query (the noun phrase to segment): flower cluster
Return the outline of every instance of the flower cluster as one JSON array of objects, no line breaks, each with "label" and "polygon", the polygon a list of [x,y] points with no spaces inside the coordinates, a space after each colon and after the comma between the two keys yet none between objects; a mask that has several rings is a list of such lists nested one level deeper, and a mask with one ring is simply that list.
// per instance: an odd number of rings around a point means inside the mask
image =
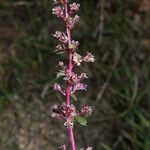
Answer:
[{"label": "flower cluster", "polygon": [[60,41],[60,42],[67,43],[68,39],[66,35],[64,33],[57,31],[56,30],[55,34],[52,35]]},{"label": "flower cluster", "polygon": [[82,73],[78,76],[77,74],[72,73],[72,75],[69,80],[69,81],[72,86],[72,91],[71,92],[72,94],[77,91],[82,90],[86,90],[87,85],[83,83],[81,83],[81,80],[85,79],[83,78],[87,78],[87,77],[86,73]]},{"label": "flower cluster", "polygon": [[70,29],[72,29],[77,22],[79,21],[80,17],[77,15],[73,16],[75,17],[70,17],[66,19],[66,26]]},{"label": "flower cluster", "polygon": [[79,66],[81,65],[81,62],[94,62],[95,60],[93,55],[89,52],[88,51],[86,56],[82,58],[81,55],[75,52],[73,55],[73,60],[76,65]]},{"label": "flower cluster", "polygon": [[93,111],[91,107],[89,106],[83,106],[81,109],[81,114],[85,116],[86,117],[92,116],[91,115]]},{"label": "flower cluster", "polygon": [[[87,79],[88,78],[86,74],[87,73],[82,73],[79,75],[78,75],[73,72],[72,71],[72,75],[70,77],[68,70],[66,69],[66,65],[65,67],[63,62],[59,62],[59,66],[63,67],[63,71],[62,69],[57,75],[57,76],[61,76],[65,77],[63,78],[64,80],[69,82],[71,86],[71,94],[75,93],[76,91],[85,90],[86,90],[87,86],[87,85],[81,82],[83,79]],[[59,84],[55,83],[53,87],[54,89],[54,90],[58,91],[65,96],[66,96],[66,91],[63,89],[62,88]]]},{"label": "flower cluster", "polygon": [[56,6],[56,7],[52,9],[53,13],[54,14],[59,18],[63,18],[63,20],[65,16],[64,15],[64,6],[63,8],[59,6]]},{"label": "flower cluster", "polygon": [[76,116],[85,115],[87,117],[88,117],[92,114],[92,110],[90,106],[84,106],[82,107],[80,112],[77,111],[75,106],[72,104],[68,106],[64,103],[59,106],[55,105],[52,110],[53,114],[52,112],[52,117],[60,119],[65,119],[65,121],[64,125],[68,128],[72,127],[70,128],[72,128],[74,124],[74,119]]},{"label": "flower cluster", "polygon": [[[67,15],[66,17],[65,12],[65,8],[62,6],[57,6],[52,9],[52,14],[54,14],[59,18],[63,19],[66,23],[66,26],[70,29],[72,29],[77,22],[79,21],[80,17],[77,15],[76,15],[72,17],[71,16],[71,13],[72,14],[77,11],[79,10],[80,4],[74,3],[69,5],[70,7],[68,14],[70,14],[70,15]],[[69,1],[61,0],[62,3],[65,3]],[[58,1],[55,0],[54,4],[58,4]]]},{"label": "flower cluster", "polygon": [[76,41],[72,40],[71,44],[69,46],[70,49],[76,50],[78,47],[80,43],[78,42],[80,41]]},{"label": "flower cluster", "polygon": [[[82,125],[86,125],[87,121],[84,117],[88,118],[87,117],[91,116],[92,112],[92,108],[91,107],[86,105],[81,107],[81,108],[78,112],[75,106],[76,105],[71,104],[71,98],[72,96],[75,100],[76,99],[75,92],[88,89],[87,88],[87,86],[84,82],[83,84],[83,80],[88,78],[87,74],[84,72],[76,73],[74,68],[80,66],[84,62],[94,62],[95,60],[94,56],[89,52],[83,56],[78,52],[77,51],[79,48],[79,41],[73,40],[71,38],[71,31],[75,24],[79,21],[80,17],[76,14],[73,14],[78,11],[79,11],[80,5],[80,4],[73,2],[75,3],[70,4],[68,0],[53,0],[54,4],[56,5],[52,10],[52,14],[56,15],[57,17],[65,22],[66,30],[66,32],[64,32],[56,31],[53,35],[58,41],[59,42],[57,46],[56,47],[56,52],[59,54],[63,53],[67,53],[68,57],[68,64],[66,64],[62,61],[61,60],[58,64],[59,72],[57,72],[57,78],[61,78],[67,83],[67,87],[62,87],[60,84],[56,83],[53,86],[54,90],[55,90],[60,93],[66,97],[66,103],[62,103],[62,104],[58,106],[56,104],[53,109],[52,117],[61,119],[65,120],[63,125],[69,129],[70,138],[71,140],[72,150],[76,150],[75,145],[73,133],[73,129],[75,120],[76,120]],[[66,150],[66,146],[64,144],[61,149]],[[92,150],[92,147],[89,147],[85,150]],[[83,148],[79,150],[84,150]]]},{"label": "flower cluster", "polygon": [[53,109],[53,112],[52,117],[58,118],[62,118],[66,120],[67,121],[63,124],[68,128],[73,127],[73,125],[74,117],[78,115],[77,114],[75,106],[72,104],[68,106],[64,103],[63,104],[59,106],[55,105]]},{"label": "flower cluster", "polygon": [[80,4],[74,3],[72,4],[70,4],[70,13],[73,13],[79,10]]}]

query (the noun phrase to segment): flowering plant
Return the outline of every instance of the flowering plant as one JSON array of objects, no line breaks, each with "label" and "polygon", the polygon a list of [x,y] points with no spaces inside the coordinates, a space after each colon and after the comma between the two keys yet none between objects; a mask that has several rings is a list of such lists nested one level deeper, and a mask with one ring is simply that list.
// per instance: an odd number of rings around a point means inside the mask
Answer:
[{"label": "flowering plant", "polygon": [[[79,41],[71,40],[71,30],[74,26],[79,20],[81,18],[77,15],[73,15],[79,10],[80,4],[75,3],[71,4],[70,5],[69,0],[53,0],[56,6],[52,9],[52,13],[56,15],[57,17],[65,22],[66,30],[65,32],[56,31],[53,35],[58,41],[59,43],[56,47],[56,52],[61,53],[66,53],[68,56],[68,62],[67,66],[65,65],[63,61],[59,62],[58,67],[59,67],[59,71],[57,75],[57,79],[58,78],[62,77],[65,82],[67,82],[67,88],[63,88],[57,83],[56,82],[53,86],[54,89],[59,92],[66,98],[66,102],[58,106],[56,105],[54,106],[52,116],[53,117],[59,118],[64,120],[64,126],[68,129],[71,143],[72,150],[76,150],[76,147],[74,137],[73,129],[75,120],[79,122],[81,125],[86,126],[87,122],[85,118],[90,116],[92,113],[92,109],[91,107],[87,105],[81,107],[80,111],[77,110],[75,106],[71,103],[71,98],[72,96],[75,100],[76,99],[75,92],[83,90],[86,90],[87,86],[83,81],[83,80],[88,78],[86,73],[82,72],[78,74],[74,72],[74,68],[80,66],[82,63],[87,62],[94,62],[95,60],[93,55],[89,52],[84,56],[82,56],[78,53],[77,52],[79,45]],[[62,145],[62,150],[66,150],[66,145]],[[89,147],[85,150],[92,150],[92,147]],[[79,150],[84,150],[83,148]]]}]

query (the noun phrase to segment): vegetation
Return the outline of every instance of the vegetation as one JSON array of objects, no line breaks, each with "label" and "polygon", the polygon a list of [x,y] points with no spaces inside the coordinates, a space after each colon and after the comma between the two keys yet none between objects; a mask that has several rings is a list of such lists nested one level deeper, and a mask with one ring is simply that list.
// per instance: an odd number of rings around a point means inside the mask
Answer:
[{"label": "vegetation", "polygon": [[[80,125],[77,132],[75,129],[75,135],[78,142],[78,147],[92,145],[94,150],[150,150],[150,116],[149,112],[150,108],[150,68],[150,41],[149,37],[150,33],[149,26],[150,5],[148,0],[141,0],[137,1],[127,0],[81,0],[81,20],[73,31],[73,36],[81,42],[80,47],[84,54],[87,50],[91,51],[95,55],[96,63],[86,65],[85,70],[89,76],[88,85],[88,92],[83,94],[78,94],[84,105],[85,102],[94,107],[93,113],[93,117],[88,119],[88,126],[83,128]],[[50,116],[52,107],[56,102],[56,98],[62,102],[63,98],[54,92],[50,87],[56,74],[57,68],[54,68],[59,59],[63,59],[63,55],[57,56],[54,52],[54,48],[57,42],[49,35],[55,32],[56,27],[64,29],[63,25],[58,23],[54,16],[51,13],[52,5],[50,8],[51,1],[46,0],[24,1],[6,0],[8,1],[1,1],[0,10],[0,149],[5,150],[42,150],[54,150],[67,140],[69,140],[62,130],[63,124],[57,120],[53,122]]]}]

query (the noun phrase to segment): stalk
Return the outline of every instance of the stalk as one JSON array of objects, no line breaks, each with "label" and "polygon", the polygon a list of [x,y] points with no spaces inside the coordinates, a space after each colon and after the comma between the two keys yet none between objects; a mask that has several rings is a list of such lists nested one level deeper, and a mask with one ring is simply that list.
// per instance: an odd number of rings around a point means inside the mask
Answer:
[{"label": "stalk", "polygon": [[[73,65],[72,64],[72,49],[69,48],[69,46],[71,43],[71,32],[69,28],[68,28],[66,24],[66,29],[68,41],[68,46],[69,54],[68,56],[69,60],[68,64],[69,76],[73,75],[72,74]],[[66,105],[69,106],[70,104],[71,90],[71,86],[69,81],[68,80],[67,90],[66,101]],[[72,146],[72,150],[76,150],[75,145],[74,135],[73,128],[69,128],[70,141]],[[67,3],[64,4],[65,6],[64,5],[65,9],[65,15],[67,19],[68,17],[68,8]]]},{"label": "stalk", "polygon": [[[59,84],[55,83],[53,87],[58,92],[59,92],[65,96],[66,101],[60,105],[59,106],[55,105],[53,109],[53,112],[52,117],[58,118],[58,119],[62,118],[65,120],[64,125],[67,129],[69,133],[69,135],[71,146],[71,150],[76,150],[76,146],[75,144],[73,128],[74,128],[74,120],[78,121],[81,125],[86,126],[87,122],[86,118],[90,116],[92,113],[92,109],[89,105],[82,106],[80,111],[78,111],[76,107],[71,103],[71,99],[72,93],[75,100],[77,99],[75,95],[74,94],[75,92],[85,90],[86,92],[87,85],[83,83],[83,80],[88,78],[85,72],[81,72],[80,74],[74,72],[73,67],[75,66],[77,67],[81,65],[81,63],[88,62],[93,62],[95,61],[94,57],[91,53],[87,51],[87,53],[84,57],[82,56],[78,53],[75,51],[77,50],[79,45],[79,41],[72,40],[71,37],[71,30],[74,26],[79,20],[80,17],[78,15],[74,15],[74,13],[78,11],[80,6],[80,4],[74,3],[70,4],[68,0],[53,0],[54,2],[57,6],[52,9],[53,13],[54,14],[60,19],[61,19],[65,22],[66,26],[66,33],[60,32],[61,31],[57,31],[52,35],[62,44],[58,44],[56,47],[56,51],[60,53],[67,53],[68,59],[68,63],[65,65],[63,61],[59,62],[59,65],[58,65],[60,69],[57,75],[57,77],[63,77],[63,80],[67,83],[67,87],[66,88],[62,88]],[[66,150],[66,145],[62,145],[62,150]],[[92,150],[92,147],[89,147],[85,150]],[[84,150],[83,148],[79,150]]]}]

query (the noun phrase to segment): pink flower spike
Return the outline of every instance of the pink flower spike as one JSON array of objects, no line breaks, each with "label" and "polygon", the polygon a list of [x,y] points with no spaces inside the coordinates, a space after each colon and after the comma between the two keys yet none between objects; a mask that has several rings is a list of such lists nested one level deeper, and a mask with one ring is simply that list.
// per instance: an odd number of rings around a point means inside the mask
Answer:
[{"label": "pink flower spike", "polygon": [[56,7],[52,9],[52,14],[54,14],[59,18],[64,18],[64,8],[60,7],[61,6],[56,6]]},{"label": "pink flower spike", "polygon": [[79,10],[80,4],[74,3],[72,4],[70,4],[70,13],[73,13]]},{"label": "pink flower spike", "polygon": [[94,62],[95,60],[94,56],[89,52],[87,52],[87,54],[83,59],[83,61],[88,62]]},{"label": "pink flower spike", "polygon": [[[84,115],[86,118],[92,114],[92,108],[88,106],[83,106],[79,112],[77,111],[75,106],[72,103],[72,99],[77,100],[76,95],[74,95],[74,92],[84,90],[86,90],[87,86],[87,85],[81,82],[85,79],[88,78],[86,74],[87,73],[82,72],[78,73],[73,71],[77,71],[77,70],[81,68],[79,67],[83,61],[86,62],[93,62],[95,61],[94,57],[91,53],[87,52],[87,55],[84,57],[80,55],[80,54],[75,51],[79,49],[78,48],[80,43],[77,41],[72,40],[72,34],[71,30],[79,20],[81,18],[77,15],[73,13],[78,11],[80,7],[80,4],[74,2],[70,4],[71,0],[52,0],[56,6],[52,9],[52,13],[56,15],[60,20],[64,21],[65,32],[56,31],[53,35],[58,41],[55,51],[58,54],[66,53],[67,55],[67,64],[64,65],[64,61],[60,61],[57,66],[59,70],[59,72],[57,72],[56,79],[60,78],[64,80],[65,80],[65,88],[62,88],[59,84],[55,83],[53,87],[56,91],[64,95],[65,97],[65,102],[58,106],[56,104],[53,109],[52,117],[56,117],[56,118],[64,120],[64,126],[68,129],[71,146],[70,144],[70,150],[77,150],[75,142],[74,133],[74,124],[76,119],[80,124],[84,125],[87,121],[84,119]],[[67,149],[66,145],[63,145],[59,148],[62,150],[67,150]],[[89,147],[85,149],[83,148],[79,150],[92,150],[92,147]],[[75,67],[79,68],[76,70]]]},{"label": "pink flower spike", "polygon": [[[60,41],[64,43],[67,43],[68,39],[66,35],[64,33],[57,31],[56,30],[55,34],[52,35]],[[60,48],[60,44],[59,47],[57,48]]]}]

